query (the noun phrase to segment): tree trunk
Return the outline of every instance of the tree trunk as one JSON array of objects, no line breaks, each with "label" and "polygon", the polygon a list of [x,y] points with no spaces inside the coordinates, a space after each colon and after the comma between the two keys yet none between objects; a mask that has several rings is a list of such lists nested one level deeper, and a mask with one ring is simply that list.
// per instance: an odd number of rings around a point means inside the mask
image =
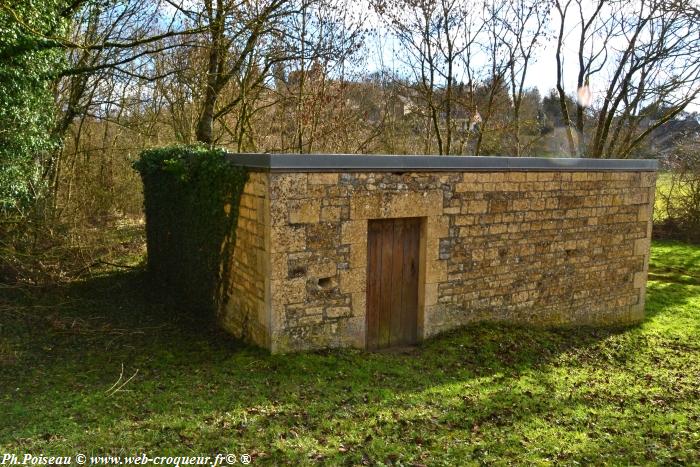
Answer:
[{"label": "tree trunk", "polygon": [[225,53],[223,46],[224,22],[224,9],[222,0],[217,0],[215,10],[212,2],[206,2],[210,31],[210,39],[206,81],[206,90],[201,113],[197,124],[196,135],[196,140],[209,145],[213,144],[213,128],[215,116],[215,107],[217,99],[222,87],[221,73],[223,72]]},{"label": "tree trunk", "polygon": [[199,119],[196,132],[196,137],[197,141],[208,144],[213,144],[213,133],[214,111],[216,100],[216,93],[212,87],[208,85],[202,111]]}]

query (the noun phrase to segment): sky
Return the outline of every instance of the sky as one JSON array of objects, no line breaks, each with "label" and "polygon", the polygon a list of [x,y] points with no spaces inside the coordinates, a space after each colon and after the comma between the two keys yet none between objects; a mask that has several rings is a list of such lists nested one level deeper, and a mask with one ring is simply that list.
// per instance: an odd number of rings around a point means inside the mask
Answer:
[{"label": "sky", "polygon": [[[382,60],[385,67],[395,69],[401,66],[400,59],[395,58],[402,56],[401,46],[396,39],[391,38],[381,21],[373,11],[368,0],[360,0],[355,4],[357,9],[366,15],[367,24],[379,31],[380,36],[384,36],[382,43],[382,52],[379,46],[370,44],[370,54],[367,58],[367,67],[371,72],[382,67]],[[556,87],[556,39],[550,34],[549,38],[544,39],[536,49],[536,58],[530,62],[525,84],[529,88],[537,87],[543,97]],[[563,43],[563,64],[564,86],[567,93],[575,96],[577,92],[578,58],[578,32],[580,21],[573,15],[568,15],[565,30],[566,34]],[[607,85],[604,71],[593,76],[590,85],[593,101],[601,100]],[[550,18],[549,31],[558,30],[559,26],[558,14],[554,11]],[[700,112],[700,98],[689,105],[686,110]],[[584,2],[584,11],[593,9],[593,2]],[[607,44],[607,48],[611,49],[618,45],[625,46],[621,41],[619,44]]]},{"label": "sky", "polygon": [[[377,41],[370,40],[367,45],[368,53],[364,60],[363,65],[366,71],[377,71],[383,67],[396,70],[402,65],[397,58],[405,54],[397,40],[391,37],[383,23],[370,4],[371,0],[349,0],[351,3],[349,19],[353,21],[360,17],[364,18],[366,26],[377,31],[380,37]],[[551,35],[537,47],[535,60],[531,61],[525,83],[528,88],[537,87],[543,97],[556,87],[556,39]],[[577,58],[579,21],[574,14],[568,14],[565,26],[566,35],[563,45],[564,86],[567,93],[575,96],[577,92],[577,79],[578,69]],[[594,102],[601,99],[606,87],[605,77],[602,72],[593,77],[590,83],[590,88]],[[558,30],[559,25],[558,14],[553,10],[550,16],[549,31]],[[583,0],[584,14],[591,14],[594,8],[594,0]],[[700,99],[696,99],[686,110],[700,112]],[[196,0],[180,0],[186,5]],[[614,48],[616,44],[608,44],[608,48]],[[381,47],[377,46],[380,41]]]}]

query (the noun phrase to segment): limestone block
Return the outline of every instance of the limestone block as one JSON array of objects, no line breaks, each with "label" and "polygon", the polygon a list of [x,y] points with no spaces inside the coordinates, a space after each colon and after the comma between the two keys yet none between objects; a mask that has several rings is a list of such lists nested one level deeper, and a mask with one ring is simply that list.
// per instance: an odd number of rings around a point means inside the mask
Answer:
[{"label": "limestone block", "polygon": [[648,238],[643,238],[635,240],[634,249],[634,255],[639,256],[648,254],[650,247],[650,238],[646,237]]},{"label": "limestone block", "polygon": [[275,225],[270,228],[270,247],[271,253],[294,252],[304,250],[306,245],[306,235],[304,227],[284,225]]},{"label": "limestone block", "polygon": [[539,198],[531,201],[530,208],[531,209],[539,211],[543,210],[546,208],[546,204],[547,200],[544,198]]},{"label": "limestone block", "polygon": [[506,182],[495,185],[492,189],[494,191],[510,191],[508,192],[520,191],[520,185],[518,182],[514,182],[510,181],[512,182]]},{"label": "limestone block", "polygon": [[644,308],[644,301],[642,298],[639,304],[630,305],[629,316],[631,322],[635,322],[643,320],[645,315]]},{"label": "limestone block", "polygon": [[648,221],[651,217],[650,213],[651,211],[649,205],[642,205],[639,207],[637,220],[640,221]]},{"label": "limestone block", "polygon": [[455,184],[455,192],[457,193],[476,192],[480,192],[485,190],[485,183],[479,183],[468,181],[463,182]]},{"label": "limestone block", "polygon": [[271,280],[271,291],[273,299],[273,303],[280,304],[291,304],[304,302],[306,295],[306,278],[304,277],[299,278],[276,280]]},{"label": "limestone block", "polygon": [[363,220],[350,220],[342,223],[341,228],[341,244],[366,244],[367,240],[367,221]]},{"label": "limestone block", "polygon": [[341,208],[338,206],[325,206],[321,208],[320,219],[321,221],[332,222],[336,222],[340,220],[341,214]]},{"label": "limestone block", "polygon": [[462,212],[471,214],[480,213],[486,213],[488,209],[488,202],[483,200],[479,201],[475,200],[473,201],[468,201],[463,205]]},{"label": "limestone block", "polygon": [[275,174],[271,175],[270,188],[270,199],[289,199],[302,198],[307,196],[307,173],[285,173],[283,174]]},{"label": "limestone block", "polygon": [[424,215],[423,207],[417,198],[414,193],[405,193],[390,194],[384,193],[382,197],[383,201],[381,214],[380,217],[385,218],[410,217]]},{"label": "limestone block", "polygon": [[353,292],[351,295],[351,302],[353,314],[355,316],[366,316],[366,292],[362,291],[363,292]]},{"label": "limestone block", "polygon": [[647,274],[646,270],[644,271],[640,271],[635,273],[634,276],[633,286],[636,288],[642,288],[646,287],[647,278]]},{"label": "limestone block", "polygon": [[267,318],[268,317],[266,305],[264,300],[255,300],[254,308],[258,323],[262,324],[266,324]]},{"label": "limestone block", "polygon": [[382,209],[380,217],[385,218],[414,217],[422,217],[441,214],[442,212],[443,195],[441,191],[436,190],[428,192],[383,193],[382,200]]},{"label": "limestone block", "polygon": [[335,276],[337,273],[337,265],[335,261],[331,260],[324,260],[319,262],[309,264],[307,272],[308,276],[320,278],[326,278]]},{"label": "limestone block", "polygon": [[326,310],[326,317],[331,319],[335,318],[346,317],[352,316],[352,308],[348,306],[341,306],[337,307],[328,307]]},{"label": "limestone block", "polygon": [[526,173],[524,172],[508,172],[507,175],[507,180],[511,181],[520,182],[525,182],[526,180]]},{"label": "limestone block", "polygon": [[381,217],[381,208],[382,202],[380,193],[374,192],[375,193],[361,194],[356,193],[350,200],[350,216],[352,220],[368,219]]},{"label": "limestone block", "polygon": [[507,231],[508,226],[506,225],[508,224],[493,224],[488,227],[488,233],[492,235],[497,234],[501,234]]},{"label": "limestone block", "polygon": [[483,250],[483,256],[484,260],[489,261],[493,260],[497,258],[499,253],[497,248],[487,248]]},{"label": "limestone block", "polygon": [[656,173],[654,172],[645,172],[641,174],[640,179],[640,186],[645,187],[652,187],[655,185],[656,177]]},{"label": "limestone block", "polygon": [[340,234],[339,223],[319,222],[319,223],[306,224],[306,249],[310,251],[335,249],[338,246]]},{"label": "limestone block", "polygon": [[476,216],[470,215],[457,215],[455,216],[454,217],[454,222],[456,226],[473,225],[475,224],[476,220]]},{"label": "limestone block", "polygon": [[309,184],[307,187],[306,197],[314,199],[322,199],[327,196],[326,189],[329,185],[313,185]]},{"label": "limestone block", "polygon": [[[244,194],[246,194],[258,197],[267,197],[267,183],[266,179],[254,176],[261,174],[250,173],[249,178],[244,187]],[[261,176],[266,177],[266,174]]]},{"label": "limestone block", "polygon": [[438,260],[436,261],[426,261],[426,284],[430,284],[442,282],[447,281],[447,261]]},{"label": "limestone block", "polygon": [[525,211],[529,209],[530,209],[530,200],[528,199],[514,199],[513,202],[513,210],[516,211]]},{"label": "limestone block", "polygon": [[338,173],[308,173],[308,185],[334,185],[338,183],[339,175]]},{"label": "limestone block", "polygon": [[[249,208],[244,205],[246,200],[247,201],[251,198],[241,198],[241,206],[239,207],[238,218],[241,219],[246,219],[246,220],[255,218],[256,214]],[[244,225],[246,223],[240,223]]]},{"label": "limestone block", "polygon": [[243,191],[244,195],[256,195],[255,185],[256,185],[254,181],[248,180],[244,186],[244,187]]},{"label": "limestone block", "polygon": [[315,325],[320,324],[325,320],[323,314],[311,314],[309,315],[301,316],[297,319],[297,323],[301,326]]},{"label": "limestone block", "polygon": [[426,260],[428,261],[435,260],[439,259],[440,249],[440,239],[436,237],[429,237],[425,239],[426,249]]},{"label": "limestone block", "polygon": [[356,317],[352,316],[337,320],[328,321],[321,332],[323,334],[314,337],[314,341],[322,347],[352,347],[362,349],[365,347],[365,321],[364,317]]},{"label": "limestone block", "polygon": [[480,249],[476,249],[471,251],[471,256],[472,260],[479,262],[479,261],[483,261],[485,257],[484,250]]},{"label": "limestone block", "polygon": [[428,238],[435,237],[440,238],[444,238],[449,236],[449,216],[432,216],[427,219],[427,224],[426,229]]},{"label": "limestone block", "polygon": [[355,243],[350,245],[350,268],[363,268],[367,266],[367,243]]},{"label": "limestone block", "polygon": [[289,223],[293,224],[318,223],[320,218],[320,204],[318,200],[291,200],[287,202],[289,210]]},{"label": "limestone block", "polygon": [[286,203],[280,200],[271,200],[270,205],[270,225],[279,225],[288,224],[289,209]]},{"label": "limestone block", "polygon": [[438,283],[427,283],[425,287],[424,307],[435,305],[438,303]]},{"label": "limestone block", "polygon": [[[243,194],[240,199],[239,207],[242,208],[244,207],[249,209],[254,207],[255,206],[254,201],[256,199],[255,196],[247,194]],[[239,213],[240,215],[240,210]]]},{"label": "limestone block", "polygon": [[341,197],[339,198],[327,197],[322,200],[322,205],[325,206],[338,206],[345,207],[345,206],[349,207],[350,203],[349,197]]},{"label": "limestone block", "polygon": [[411,217],[420,217],[441,214],[442,208],[443,196],[441,191],[435,190],[428,192],[401,192],[397,193],[385,192],[375,192],[364,194],[355,194],[350,201],[350,213],[351,219],[365,219]]},{"label": "limestone block", "polygon": [[352,268],[350,269],[340,271],[340,281],[339,288],[342,293],[362,292],[366,290],[366,272],[365,268]]},{"label": "limestone block", "polygon": [[499,213],[503,212],[508,211],[508,200],[504,199],[494,199],[489,202],[489,212],[494,213]]},{"label": "limestone block", "polygon": [[350,194],[350,188],[347,186],[338,184],[340,185],[325,185],[325,190],[326,194],[329,198],[348,197]]}]

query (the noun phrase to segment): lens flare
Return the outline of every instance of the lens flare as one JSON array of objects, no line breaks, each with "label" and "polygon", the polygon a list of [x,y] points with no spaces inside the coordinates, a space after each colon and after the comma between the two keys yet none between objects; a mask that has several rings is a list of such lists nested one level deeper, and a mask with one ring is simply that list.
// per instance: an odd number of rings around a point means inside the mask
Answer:
[{"label": "lens flare", "polygon": [[588,83],[578,88],[577,95],[577,100],[579,105],[583,107],[590,107],[592,100],[592,94]]}]

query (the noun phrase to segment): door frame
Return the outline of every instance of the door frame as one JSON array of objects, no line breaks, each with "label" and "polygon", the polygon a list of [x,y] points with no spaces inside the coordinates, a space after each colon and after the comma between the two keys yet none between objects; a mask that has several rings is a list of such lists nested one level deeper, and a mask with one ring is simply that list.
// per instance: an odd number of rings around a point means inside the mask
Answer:
[{"label": "door frame", "polygon": [[[397,219],[417,219],[419,224],[418,229],[418,256],[417,260],[418,276],[417,282],[416,325],[416,343],[422,342],[425,338],[425,333],[424,322],[425,318],[426,266],[426,255],[427,243],[426,239],[428,232],[428,216],[393,216],[387,217],[370,218],[366,220],[365,227],[365,238],[367,254],[365,273],[365,296],[366,298],[369,288],[370,267],[369,228],[370,221],[387,221]],[[369,321],[368,304],[365,298],[364,335],[364,348],[368,350],[368,337]]]},{"label": "door frame", "polygon": [[350,197],[350,219],[341,223],[341,243],[350,247],[349,262],[349,269],[340,272],[340,292],[352,295],[353,317],[345,333],[348,344],[359,349],[366,349],[366,291],[368,219],[377,219],[409,217],[425,218],[422,223],[420,245],[419,293],[417,338],[419,342],[439,332],[444,328],[439,323],[443,306],[438,303],[439,293],[439,285],[448,281],[448,259],[440,257],[440,242],[450,236],[451,223],[449,213],[445,212],[446,208],[443,190],[435,188],[423,191],[413,190],[394,192],[380,190],[355,192]]}]

